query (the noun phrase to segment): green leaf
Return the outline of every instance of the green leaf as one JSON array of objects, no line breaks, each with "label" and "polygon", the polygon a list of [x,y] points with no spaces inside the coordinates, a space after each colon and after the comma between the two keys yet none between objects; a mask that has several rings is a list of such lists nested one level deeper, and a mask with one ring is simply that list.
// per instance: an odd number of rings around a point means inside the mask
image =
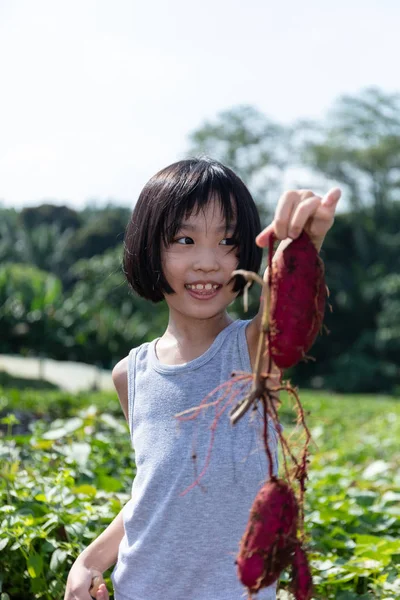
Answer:
[{"label": "green leaf", "polygon": [[20,424],[20,420],[13,414],[11,413],[6,416],[0,419],[0,423],[2,424],[9,425],[13,425]]},{"label": "green leaf", "polygon": [[395,503],[400,504],[400,493],[391,490],[387,490],[382,496],[381,500],[383,504]]},{"label": "green leaf", "polygon": [[42,574],[43,570],[43,560],[42,556],[36,553],[32,553],[28,558],[27,568],[29,574],[32,579],[34,579],[38,577]]},{"label": "green leaf", "polygon": [[50,569],[53,571],[58,571],[60,566],[64,563],[68,555],[68,553],[63,550],[59,548],[57,548],[53,553],[50,562]]},{"label": "green leaf", "polygon": [[39,502],[44,502],[44,503],[48,501],[46,495],[42,493],[35,495],[35,500],[37,500]]},{"label": "green leaf", "polygon": [[320,561],[316,560],[312,561],[312,566],[319,571],[326,571],[330,569],[334,566],[334,564],[331,560],[326,560]]},{"label": "green leaf", "polygon": [[375,479],[379,475],[386,474],[390,469],[390,464],[382,460],[376,460],[367,467],[362,474],[363,478],[368,479]]},{"label": "green leaf", "polygon": [[[51,440],[36,440],[32,441],[32,448],[39,450],[47,450],[53,447],[53,441]],[[56,439],[58,438],[53,438]]]},{"label": "green leaf", "polygon": [[108,476],[104,474],[97,475],[97,483],[98,487],[108,492],[118,492],[123,488],[123,484],[120,480],[113,477]]},{"label": "green leaf", "polygon": [[16,507],[12,505],[5,505],[0,507],[0,512],[9,513],[15,512],[16,511]]},{"label": "green leaf", "polygon": [[0,551],[4,549],[7,545],[9,541],[9,539],[5,538],[1,539],[0,540]]},{"label": "green leaf", "polygon": [[73,442],[72,444],[63,448],[63,452],[65,456],[71,459],[78,464],[80,468],[85,467],[88,461],[91,451],[91,447],[89,443],[83,442]]},{"label": "green leaf", "polygon": [[77,537],[78,539],[82,537],[85,531],[86,526],[85,524],[81,522],[76,521],[72,523],[69,523],[71,524],[65,526],[65,529],[69,537]]},{"label": "green leaf", "polygon": [[70,434],[81,428],[83,425],[83,420],[77,417],[66,420],[62,427],[51,429],[44,433],[41,437],[46,440],[52,440],[61,438]]},{"label": "green leaf", "polygon": [[95,497],[97,493],[97,489],[93,486],[86,484],[78,486],[72,488],[72,493],[77,494],[82,494],[91,497]]},{"label": "green leaf", "polygon": [[100,420],[118,433],[126,434],[126,428],[125,424],[121,423],[121,421],[116,419],[113,415],[107,413],[103,413],[100,417]]}]

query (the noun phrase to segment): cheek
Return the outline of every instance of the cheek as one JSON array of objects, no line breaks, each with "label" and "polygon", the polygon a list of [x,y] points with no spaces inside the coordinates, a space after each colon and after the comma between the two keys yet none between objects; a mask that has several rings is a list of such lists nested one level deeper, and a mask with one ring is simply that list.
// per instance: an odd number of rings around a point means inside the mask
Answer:
[{"label": "cheek", "polygon": [[239,256],[237,253],[233,252],[227,256],[227,263],[232,269],[233,271],[238,266],[239,262]]},{"label": "cheek", "polygon": [[173,271],[177,261],[177,258],[175,254],[171,251],[166,250],[162,253],[161,258],[161,262],[163,270],[164,273]]},{"label": "cheek", "polygon": [[[227,260],[227,270],[230,274],[231,273],[237,269],[239,264],[239,255],[234,252],[232,252],[229,256],[229,263]],[[234,278],[229,286],[229,290],[234,296],[236,298],[239,292],[237,291],[233,291],[233,289],[235,285],[235,280]]]}]

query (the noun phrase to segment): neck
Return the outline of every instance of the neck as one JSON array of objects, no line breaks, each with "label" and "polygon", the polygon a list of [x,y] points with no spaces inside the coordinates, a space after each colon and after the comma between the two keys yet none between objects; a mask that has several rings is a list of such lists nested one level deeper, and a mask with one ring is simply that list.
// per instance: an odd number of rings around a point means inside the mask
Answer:
[{"label": "neck", "polygon": [[229,314],[225,311],[208,319],[200,319],[186,318],[181,315],[176,315],[170,310],[168,325],[163,337],[174,338],[179,344],[202,345],[203,343],[215,338],[219,333],[233,321]]},{"label": "neck", "polygon": [[204,353],[211,345],[218,334],[230,324],[233,320],[226,311],[209,319],[191,319],[183,318],[181,314],[179,318],[170,310],[169,322],[166,330],[162,337],[158,340],[156,347],[156,353],[161,363],[175,365],[186,363],[196,358]]}]

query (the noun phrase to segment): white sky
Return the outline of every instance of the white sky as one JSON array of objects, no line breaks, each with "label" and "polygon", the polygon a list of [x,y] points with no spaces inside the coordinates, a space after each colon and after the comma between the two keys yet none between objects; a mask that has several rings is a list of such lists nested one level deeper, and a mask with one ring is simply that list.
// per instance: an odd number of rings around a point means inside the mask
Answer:
[{"label": "white sky", "polygon": [[238,104],[252,104],[276,121],[290,122],[300,117],[321,118],[340,94],[359,92],[364,86],[377,85],[387,92],[399,91],[400,26],[400,2],[396,0],[232,0],[67,0],[0,0],[0,201],[7,206],[22,206],[47,200],[79,207],[94,198],[102,202],[111,198],[122,204],[133,204],[145,182],[159,169],[182,157],[187,146],[187,134],[221,111]]}]

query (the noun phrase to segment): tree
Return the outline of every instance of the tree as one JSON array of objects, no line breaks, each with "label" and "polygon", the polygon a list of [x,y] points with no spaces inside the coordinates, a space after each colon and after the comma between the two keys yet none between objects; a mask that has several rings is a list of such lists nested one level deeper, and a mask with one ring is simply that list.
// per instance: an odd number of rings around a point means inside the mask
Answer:
[{"label": "tree", "polygon": [[56,309],[62,302],[62,286],[60,281],[54,276],[31,265],[19,264],[5,264],[0,267],[0,326],[2,333],[0,340],[0,351],[4,353],[12,353],[27,352],[33,349],[35,353],[42,354],[51,351],[52,341],[50,337],[54,337],[53,317]]},{"label": "tree", "polygon": [[16,232],[16,252],[13,259],[28,264],[33,264],[40,269],[52,273],[64,281],[67,270],[72,262],[70,247],[73,241],[75,235],[73,229],[68,229],[62,230],[59,224],[55,223],[49,224],[41,224],[31,229],[25,228],[18,229]]},{"label": "tree", "polygon": [[281,181],[283,171],[288,161],[288,132],[285,127],[273,122],[260,112],[251,106],[238,106],[219,114],[215,122],[207,122],[197,130],[190,135],[189,140],[191,144],[190,155],[207,154],[228,166],[238,174],[249,188],[257,204],[263,221],[267,221],[267,217],[275,203]]},{"label": "tree", "polygon": [[16,244],[19,225],[19,214],[15,209],[5,208],[0,208],[0,264],[12,261],[18,251]]},{"label": "tree", "polygon": [[90,259],[82,259],[73,266],[71,274],[76,283],[56,315],[61,322],[69,323],[68,334],[70,338],[70,355],[75,359],[111,367],[133,347],[158,336],[167,323],[167,312],[165,304],[153,305],[130,292],[122,270],[122,245]]},{"label": "tree", "polygon": [[70,252],[75,261],[84,258],[90,258],[96,255],[100,255],[109,249],[119,246],[123,239],[125,230],[128,223],[130,213],[129,209],[117,207],[109,206],[102,209],[86,209],[83,213],[84,226],[75,234],[70,246]]},{"label": "tree", "polygon": [[62,232],[67,229],[71,229],[75,230],[79,228],[81,224],[80,216],[76,211],[66,206],[62,206],[47,203],[34,207],[29,207],[23,208],[20,214],[20,219],[22,224],[26,229],[30,230],[44,224],[48,225],[57,224],[60,231]]},{"label": "tree", "polygon": [[400,380],[397,346],[393,338],[388,338],[388,320],[394,301],[392,274],[400,271],[400,109],[400,95],[387,94],[375,88],[369,88],[358,95],[340,97],[322,123],[299,122],[288,129],[276,124],[251,107],[237,107],[220,114],[215,123],[207,123],[190,137],[194,151],[209,153],[230,166],[241,175],[255,196],[261,209],[266,199],[272,198],[271,207],[275,205],[282,188],[281,184],[285,168],[290,165],[301,167],[310,181],[301,186],[313,189],[316,176],[324,181],[333,181],[343,187],[351,211],[338,217],[335,226],[328,236],[323,249],[333,313],[327,315],[327,324],[331,334],[320,338],[313,352],[318,358],[318,362],[302,365],[294,370],[294,378],[302,384],[311,382],[315,375],[328,386],[345,391],[391,390]]},{"label": "tree", "polygon": [[300,157],[313,173],[335,181],[343,187],[351,208],[349,213],[338,218],[323,247],[334,312],[331,318],[331,335],[323,344],[326,356],[329,348],[332,354],[327,363],[319,360],[317,370],[325,371],[326,379],[333,387],[347,391],[365,391],[390,390],[400,382],[399,354],[400,348],[388,334],[389,308],[395,306],[393,275],[400,270],[400,94],[386,94],[375,88],[368,88],[356,96],[344,96],[337,101],[323,124],[300,124],[297,133],[302,140],[300,147]]},{"label": "tree", "polygon": [[371,215],[377,230],[388,227],[387,217],[392,203],[400,200],[400,94],[387,94],[373,87],[364,90],[357,96],[345,95],[338,99],[324,123],[300,125],[304,138],[301,150],[302,160],[315,172],[339,182],[346,188],[348,197],[354,216],[354,232],[357,251],[363,261],[371,261],[371,249],[367,246],[364,224],[357,216],[368,208],[372,209]]}]

